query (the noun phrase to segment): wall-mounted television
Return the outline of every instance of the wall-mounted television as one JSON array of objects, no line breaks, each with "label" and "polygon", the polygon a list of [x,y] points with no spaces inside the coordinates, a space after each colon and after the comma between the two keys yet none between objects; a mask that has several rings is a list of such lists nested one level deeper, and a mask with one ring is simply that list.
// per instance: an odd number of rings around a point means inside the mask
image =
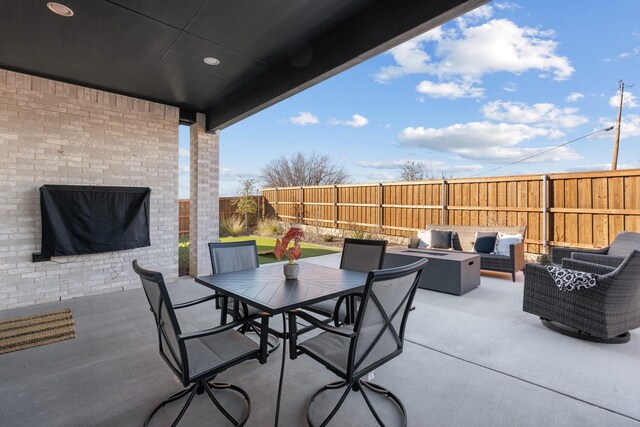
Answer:
[{"label": "wall-mounted television", "polygon": [[34,260],[46,260],[54,256],[63,256],[110,252],[150,246],[150,197],[151,189],[146,187],[128,187],[65,185],[43,185],[40,189],[40,203],[42,223],[42,242],[40,255],[34,254]]}]

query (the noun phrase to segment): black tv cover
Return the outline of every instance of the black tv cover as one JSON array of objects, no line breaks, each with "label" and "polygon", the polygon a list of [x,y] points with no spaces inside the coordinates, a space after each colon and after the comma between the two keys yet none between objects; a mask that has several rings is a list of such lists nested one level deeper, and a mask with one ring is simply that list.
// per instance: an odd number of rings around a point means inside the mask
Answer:
[{"label": "black tv cover", "polygon": [[44,185],[40,189],[42,224],[42,239],[41,256],[46,257],[107,252],[150,246],[150,188],[144,187],[71,186],[67,185]]}]

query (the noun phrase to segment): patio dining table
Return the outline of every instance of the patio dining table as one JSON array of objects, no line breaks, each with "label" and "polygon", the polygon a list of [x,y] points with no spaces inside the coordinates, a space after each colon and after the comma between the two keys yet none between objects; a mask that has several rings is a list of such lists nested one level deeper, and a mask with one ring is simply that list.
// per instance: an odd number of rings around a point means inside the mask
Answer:
[{"label": "patio dining table", "polygon": [[[367,273],[334,268],[300,261],[300,271],[296,280],[286,280],[283,273],[283,268],[281,264],[269,265],[263,267],[222,274],[210,275],[197,277],[195,281],[226,296],[254,307],[272,316],[281,314],[283,318],[282,333],[278,335],[284,339],[281,369],[277,396],[275,420],[274,426],[278,426],[278,421],[286,352],[286,344],[287,334],[285,317],[287,312],[326,300],[357,292],[362,291],[366,282]],[[266,356],[266,351],[268,328],[263,328],[261,332],[261,348]],[[222,303],[223,317],[221,321],[225,322],[227,303]]]}]

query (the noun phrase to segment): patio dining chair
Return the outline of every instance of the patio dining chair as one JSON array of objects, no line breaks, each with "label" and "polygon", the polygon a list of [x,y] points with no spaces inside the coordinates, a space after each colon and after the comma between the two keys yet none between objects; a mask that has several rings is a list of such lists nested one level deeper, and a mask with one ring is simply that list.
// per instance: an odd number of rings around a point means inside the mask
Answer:
[{"label": "patio dining chair", "polygon": [[[259,345],[233,328],[244,325],[247,319],[200,331],[183,333],[174,310],[180,310],[220,298],[220,295],[211,295],[181,304],[172,304],[163,277],[161,273],[143,269],[135,259],[132,263],[133,269],[139,276],[156,323],[160,355],[183,385],[184,389],[170,396],[156,407],[145,420],[145,427],[157,412],[168,404],[188,396],[185,403],[172,424],[173,427],[181,420],[196,394],[206,394],[222,414],[235,426],[241,426],[245,424],[251,412],[251,403],[248,394],[238,386],[213,382],[219,373],[250,359],[258,359],[262,363],[266,362],[266,357],[260,349]],[[232,392],[241,399],[244,410],[239,418],[234,417],[220,402],[215,395],[217,392],[224,393]],[[267,317],[262,319],[266,327]],[[251,320],[257,319],[259,315],[255,315]]]},{"label": "patio dining chair", "polygon": [[[374,270],[378,270],[382,268],[387,244],[387,240],[374,240],[345,238],[344,241],[340,265],[340,269],[362,272],[368,272]],[[351,296],[347,296],[329,300],[313,304],[304,308],[307,310],[325,317],[329,322],[333,321],[336,327],[344,322],[351,323],[353,319],[349,319],[348,314],[356,312],[357,297]],[[347,308],[347,304],[351,305]]]},{"label": "patio dining chair", "polygon": [[[248,240],[250,241],[223,242],[208,243],[213,275],[221,274],[251,269],[259,268],[257,245],[255,240]],[[228,315],[235,320],[240,320],[244,317],[250,317],[255,315],[260,311],[254,307],[249,306],[232,298],[222,297],[222,302],[227,301],[226,310],[222,310],[221,317]],[[240,328],[241,333],[254,333],[260,336],[260,323],[249,321]],[[279,339],[272,333],[270,333],[268,344],[270,352],[276,349],[280,343]],[[217,308],[221,308],[220,304],[216,304]],[[222,324],[227,319],[221,319]]]},{"label": "patio dining chair", "polygon": [[[429,260],[421,260],[405,266],[369,272],[355,324],[338,327],[330,326],[302,310],[295,310],[290,313],[289,324],[292,345],[290,351],[293,359],[302,354],[308,355],[342,379],[340,381],[326,385],[312,395],[307,408],[307,420],[310,426],[318,425],[312,421],[311,408],[317,397],[326,391],[346,387],[334,408],[318,424],[325,427],[338,411],[351,391],[360,392],[374,417],[381,426],[385,425],[380,415],[375,409],[367,392],[372,392],[384,396],[392,401],[400,412],[403,427],[407,425],[407,413],[400,399],[387,389],[364,380],[367,375],[402,353],[406,322],[423,268]],[[297,344],[296,318],[299,317],[323,330],[319,335]]]}]

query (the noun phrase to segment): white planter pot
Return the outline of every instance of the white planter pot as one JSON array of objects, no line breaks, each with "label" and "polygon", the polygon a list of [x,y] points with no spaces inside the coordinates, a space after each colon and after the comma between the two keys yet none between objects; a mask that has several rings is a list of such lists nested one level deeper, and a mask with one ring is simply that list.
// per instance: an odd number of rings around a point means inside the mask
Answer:
[{"label": "white planter pot", "polygon": [[286,279],[289,280],[297,279],[300,269],[300,265],[296,263],[290,264],[288,263],[283,265],[283,271]]}]

